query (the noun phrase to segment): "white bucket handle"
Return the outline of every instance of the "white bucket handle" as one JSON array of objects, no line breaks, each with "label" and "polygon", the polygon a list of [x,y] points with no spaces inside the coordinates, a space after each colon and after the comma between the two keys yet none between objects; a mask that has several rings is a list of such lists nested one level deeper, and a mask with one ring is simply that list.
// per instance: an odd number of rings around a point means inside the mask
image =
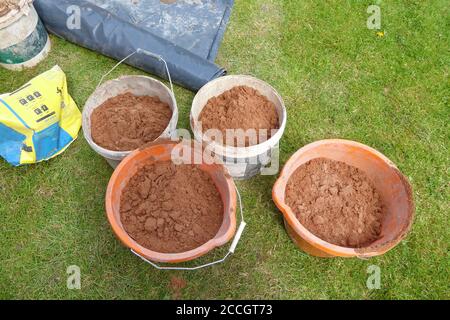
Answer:
[{"label": "white bucket handle", "polygon": [[118,67],[124,62],[131,57],[138,53],[142,53],[151,57],[155,58],[160,61],[164,63],[169,82],[170,82],[171,91],[174,97],[176,97],[175,96],[171,75],[166,60],[161,56],[146,50],[139,48],[138,49],[120,61],[110,70],[105,74],[102,77],[96,88],[98,88],[103,82],[105,78],[109,75]]},{"label": "white bucket handle", "polygon": [[243,211],[243,207],[242,203],[241,196],[237,187],[236,190],[238,197],[240,209],[241,221],[240,225],[227,254],[223,258],[219,260],[202,265],[194,267],[164,267],[157,264],[143,257],[136,252],[131,248],[131,252],[155,268],[161,270],[176,270],[189,271],[196,270],[215,265],[216,264],[223,263],[230,255],[234,253],[241,237],[246,226],[246,223],[244,219]]}]

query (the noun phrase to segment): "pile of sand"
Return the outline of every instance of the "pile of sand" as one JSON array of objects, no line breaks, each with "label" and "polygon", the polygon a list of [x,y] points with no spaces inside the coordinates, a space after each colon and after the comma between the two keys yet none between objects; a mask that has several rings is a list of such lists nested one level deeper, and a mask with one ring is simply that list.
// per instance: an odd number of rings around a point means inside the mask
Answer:
[{"label": "pile of sand", "polygon": [[95,143],[104,148],[115,151],[129,151],[134,150],[149,142],[153,141],[161,135],[167,127],[172,116],[172,111],[167,103],[162,102],[158,97],[142,96],[135,96],[130,93],[126,93],[109,99],[93,111],[91,118],[91,125],[92,137]]},{"label": "pile of sand", "polygon": [[[264,96],[256,90],[247,86],[237,86],[227,91],[216,97],[211,98],[207,103],[200,115],[200,121],[202,122],[203,130],[208,136],[207,131],[211,129],[217,129],[221,131],[223,140],[223,144],[242,147],[234,137],[227,137],[227,130],[232,129],[236,130],[241,129],[245,131],[251,129],[255,130],[257,136],[252,142],[249,136],[243,137],[241,143],[247,146],[253,145],[264,142],[272,136],[273,131],[279,130],[279,120],[276,106]],[[266,133],[266,139],[259,138]]]},{"label": "pile of sand", "polygon": [[340,246],[356,248],[366,247],[379,238],[381,231],[381,223],[385,213],[380,196],[365,173],[342,162],[320,158],[314,159],[299,167],[290,178],[286,190],[286,199],[288,204],[294,212],[301,223],[311,232],[318,237],[326,241]]},{"label": "pile of sand", "polygon": [[120,211],[122,224],[129,235],[137,242],[146,248],[157,252],[168,253],[178,253],[188,251],[198,247],[215,237],[222,224],[224,209],[220,194],[210,176],[195,165],[175,165],[171,161],[154,163],[144,163],[130,180],[124,189],[121,198]]}]

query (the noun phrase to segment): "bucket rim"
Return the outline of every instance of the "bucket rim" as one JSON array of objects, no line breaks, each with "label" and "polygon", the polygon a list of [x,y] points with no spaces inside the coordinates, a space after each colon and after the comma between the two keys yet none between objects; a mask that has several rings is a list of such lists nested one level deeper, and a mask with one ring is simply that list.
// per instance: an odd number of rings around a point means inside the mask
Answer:
[{"label": "bucket rim", "polygon": [[[391,160],[377,150],[364,144],[355,141],[343,139],[323,139],[306,145],[295,152],[286,163],[272,189],[272,197],[274,202],[283,215],[283,217],[289,225],[295,232],[299,236],[313,247],[332,256],[351,257],[367,258],[381,255],[392,249],[401,242],[410,230],[414,221],[415,211],[412,188],[408,180]],[[407,195],[407,200],[410,207],[409,213],[410,217],[407,225],[402,229],[397,237],[389,242],[374,246],[370,245],[362,248],[353,248],[340,246],[326,241],[316,236],[303,225],[296,217],[294,213],[284,200],[286,186],[294,170],[292,168],[295,164],[296,159],[306,152],[313,150],[318,147],[330,144],[341,144],[362,149],[370,153],[381,160],[393,170],[398,176]]]},{"label": "bucket rim", "polygon": [[152,77],[143,75],[124,75],[117,78],[106,81],[95,89],[85,102],[82,114],[83,114],[83,133],[89,145],[98,153],[111,160],[122,160],[136,150],[122,151],[117,151],[109,150],[95,143],[91,135],[90,124],[91,114],[99,105],[93,107],[91,113],[89,114],[86,106],[91,99],[97,94],[99,90],[104,90],[105,88],[113,83],[127,79],[139,78],[149,80],[162,87],[169,93],[173,104],[172,116],[162,134],[153,141],[155,141],[161,138],[170,129],[172,121],[178,122],[179,113],[176,99],[172,91],[162,82]]},{"label": "bucket rim", "polygon": [[[149,152],[153,147],[156,151],[164,146],[169,147],[171,151],[180,141],[163,140],[154,142],[143,148],[134,151],[119,164],[111,177],[106,191],[105,204],[107,218],[116,236],[125,246],[141,256],[154,262],[165,263],[177,263],[190,261],[200,257],[217,248],[221,247],[231,240],[236,231],[236,223],[237,197],[236,188],[233,179],[227,173],[226,169],[223,165],[215,163],[210,165],[206,164],[206,166],[217,166],[222,172],[226,182],[228,192],[230,193],[230,204],[228,212],[225,212],[225,203],[224,206],[224,213],[223,222],[228,216],[230,220],[230,225],[224,234],[220,236],[216,236],[200,246],[191,250],[179,253],[162,253],[151,250],[144,247],[134,240],[125,230],[120,220],[117,221],[112,201],[112,196],[119,179],[119,173],[127,169],[141,152]],[[195,148],[193,152],[198,152]]]},{"label": "bucket rim", "polygon": [[[277,90],[270,84],[260,79],[250,75],[225,75],[227,76],[220,77],[209,82],[198,91],[193,100],[190,116],[190,125],[196,140],[206,144],[216,153],[222,156],[228,155],[237,158],[242,158],[255,157],[277,145],[284,134],[287,123],[287,112],[284,100]],[[280,104],[282,117],[280,127],[274,135],[265,142],[246,147],[235,147],[217,143],[204,136],[199,129],[198,121],[198,117],[194,117],[193,112],[194,106],[199,105],[198,100],[205,90],[219,82],[228,81],[233,79],[250,80],[258,83],[263,86],[267,87],[275,96]],[[205,105],[200,107],[199,116],[205,106]],[[219,94],[216,94],[211,97],[217,96]]]}]

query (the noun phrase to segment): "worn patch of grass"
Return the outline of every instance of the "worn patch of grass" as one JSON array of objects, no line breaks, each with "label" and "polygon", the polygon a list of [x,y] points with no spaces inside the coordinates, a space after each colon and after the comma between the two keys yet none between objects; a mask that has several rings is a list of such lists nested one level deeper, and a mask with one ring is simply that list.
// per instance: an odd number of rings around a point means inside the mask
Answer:
[{"label": "worn patch of grass", "polygon": [[[333,299],[344,298],[369,299],[448,298],[449,260],[449,115],[449,11],[446,1],[381,1],[383,38],[366,28],[368,1],[251,1],[237,0],[217,62],[233,74],[251,74],[272,84],[284,97],[288,111],[288,126],[280,147],[282,164],[299,148],[307,143],[324,138],[347,138],[367,144],[387,155],[409,178],[413,186],[417,212],[412,232],[398,247],[383,256],[369,260],[320,259],[309,256],[296,249],[285,232],[280,214],[271,200],[271,189],[276,177],[260,177],[238,184],[242,194],[249,226],[235,255],[223,265],[197,272],[168,272],[156,271],[135,257],[118,243],[111,231],[104,213],[104,196],[107,183],[112,171],[104,160],[92,151],[82,136],[62,155],[48,162],[26,167],[13,168],[0,161],[0,298],[125,298],[168,299],[174,297],[169,284],[174,275],[185,278],[187,285],[181,292],[183,298],[240,298]],[[49,58],[35,69],[17,73],[0,70],[0,92],[9,92],[57,63],[67,74],[71,94],[81,108],[103,74],[116,63],[112,60],[53,37],[54,47]],[[190,104],[194,94],[176,86],[180,117],[179,127],[188,129]],[[77,264],[82,270],[82,290],[66,289],[66,267]],[[371,291],[366,288],[367,268],[374,263],[382,270],[381,289]],[[143,73],[123,65],[112,76]],[[205,263],[226,253],[225,247],[199,260]]]}]

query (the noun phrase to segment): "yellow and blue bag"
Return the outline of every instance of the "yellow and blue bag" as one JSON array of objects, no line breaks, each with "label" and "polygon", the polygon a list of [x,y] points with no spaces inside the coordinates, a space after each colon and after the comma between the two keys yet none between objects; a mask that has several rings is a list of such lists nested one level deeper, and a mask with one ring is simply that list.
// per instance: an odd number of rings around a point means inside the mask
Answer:
[{"label": "yellow and blue bag", "polygon": [[68,92],[66,76],[59,66],[55,66],[50,70],[38,76],[17,90],[11,93],[0,95],[0,156],[12,165],[16,166],[35,163],[49,159],[61,153],[76,139],[81,126],[81,114],[76,104]]}]

